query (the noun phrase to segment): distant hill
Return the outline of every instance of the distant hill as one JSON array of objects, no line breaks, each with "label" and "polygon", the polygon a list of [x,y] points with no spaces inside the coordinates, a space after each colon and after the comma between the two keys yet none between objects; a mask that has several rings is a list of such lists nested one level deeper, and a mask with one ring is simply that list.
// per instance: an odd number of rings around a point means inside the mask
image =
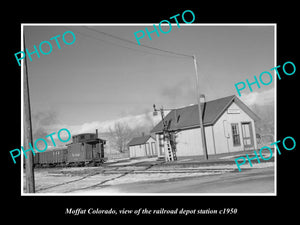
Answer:
[{"label": "distant hill", "polygon": [[261,140],[259,141],[258,139],[259,148],[270,145],[270,143],[274,142],[275,137],[274,130],[274,104],[259,105],[255,104],[249,107],[260,117],[260,120],[255,123],[256,130],[256,134],[260,135],[261,136]]},{"label": "distant hill", "polygon": [[256,122],[257,132],[263,134],[273,134],[274,132],[274,104],[261,105],[257,105],[255,104],[249,107],[260,117],[260,120]]},{"label": "distant hill", "polygon": [[247,94],[242,95],[240,98],[251,110],[259,116],[260,120],[256,122],[256,133],[262,136],[263,136],[263,140],[264,144],[268,144],[273,141],[274,137],[274,122],[275,124],[274,110],[275,92],[274,88],[269,88],[271,89],[266,89],[262,90],[259,92],[251,92]]}]

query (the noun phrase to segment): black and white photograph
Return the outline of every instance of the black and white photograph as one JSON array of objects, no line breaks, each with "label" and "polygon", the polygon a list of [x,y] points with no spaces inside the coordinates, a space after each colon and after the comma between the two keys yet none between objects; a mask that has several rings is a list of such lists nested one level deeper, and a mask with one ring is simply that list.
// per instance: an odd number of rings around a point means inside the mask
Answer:
[{"label": "black and white photograph", "polygon": [[[275,55],[276,24],[194,24],[168,24],[136,24],[60,25],[46,24],[42,26],[38,24],[22,24],[27,56],[22,60],[25,72],[28,76],[28,86],[30,97],[32,139],[36,148],[33,158],[35,194],[82,195],[152,195],[159,194],[175,195],[179,194],[254,195],[276,195],[276,163],[274,159],[276,152],[271,144],[275,141],[275,90],[273,81],[275,72],[269,69],[276,67]],[[23,169],[23,193],[28,194],[26,182],[31,182]],[[145,34],[143,38],[135,39],[134,33]],[[264,71],[268,71],[273,76],[259,76]],[[271,148],[259,152],[258,150],[265,145]],[[23,105],[24,114],[29,105]],[[24,167],[28,166],[24,160]],[[236,89],[235,84],[240,82]]]},{"label": "black and white photograph", "polygon": [[161,223],[165,221],[211,223],[218,219],[223,223],[249,221],[272,223],[282,218],[292,220],[297,214],[298,207],[293,202],[297,195],[298,154],[297,149],[297,88],[296,7],[289,3],[274,4],[266,6],[256,2],[236,4],[229,2],[191,7],[169,3],[168,8],[153,2],[140,2],[136,5],[127,2],[123,5],[115,2],[113,8],[102,2],[30,3],[23,2],[7,8],[8,13],[3,14],[3,63],[4,67],[2,84],[3,138],[3,190],[4,219],[21,218],[23,223],[105,223],[150,222]]}]

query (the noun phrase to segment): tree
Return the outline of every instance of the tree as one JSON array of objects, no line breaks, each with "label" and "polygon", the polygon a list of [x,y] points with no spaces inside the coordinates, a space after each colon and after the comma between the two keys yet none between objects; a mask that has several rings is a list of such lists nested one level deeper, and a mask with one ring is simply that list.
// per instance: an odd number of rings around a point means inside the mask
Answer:
[{"label": "tree", "polygon": [[109,131],[109,132],[112,142],[113,143],[111,143],[117,151],[121,152],[121,153],[126,151],[128,149],[127,145],[130,140],[131,140],[132,136],[132,131],[128,125],[129,124],[118,122],[117,121],[112,129],[110,126]]},{"label": "tree", "polygon": [[133,127],[129,127],[128,123],[124,122],[115,122],[113,126],[109,128],[108,135],[109,136],[108,141],[111,147],[121,153],[122,153],[128,150],[128,144],[131,139],[135,137],[141,136],[147,134],[149,134],[150,131],[154,126],[152,119],[153,118],[150,118],[148,114],[145,115],[145,119],[144,121],[137,124]]}]

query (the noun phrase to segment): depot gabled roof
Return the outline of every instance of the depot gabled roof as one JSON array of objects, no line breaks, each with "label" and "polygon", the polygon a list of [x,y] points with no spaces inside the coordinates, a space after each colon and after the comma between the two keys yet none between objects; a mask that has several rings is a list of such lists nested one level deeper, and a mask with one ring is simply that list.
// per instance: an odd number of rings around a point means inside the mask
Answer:
[{"label": "depot gabled roof", "polygon": [[[204,126],[209,126],[214,124],[227,109],[230,105],[234,102],[245,112],[254,120],[259,120],[259,117],[240,100],[234,95],[232,95],[227,97],[221,98],[215,100],[209,101],[201,105],[202,112],[203,116],[203,122]],[[189,106],[170,111],[164,119],[169,123],[169,130],[179,130],[199,127],[199,113],[198,104]],[[162,120],[152,129],[151,133],[161,133],[163,129]]]},{"label": "depot gabled roof", "polygon": [[132,146],[145,144],[149,139],[150,137],[151,139],[151,135],[143,135],[145,136],[135,137],[132,139],[131,140],[128,144],[128,146]]}]

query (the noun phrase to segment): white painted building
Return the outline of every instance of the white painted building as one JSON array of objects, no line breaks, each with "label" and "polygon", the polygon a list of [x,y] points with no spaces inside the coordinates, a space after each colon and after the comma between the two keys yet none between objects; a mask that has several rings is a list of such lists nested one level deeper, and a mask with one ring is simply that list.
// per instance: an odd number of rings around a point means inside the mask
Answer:
[{"label": "white painted building", "polygon": [[[250,110],[245,104],[234,95],[202,103],[201,107],[203,115],[203,122],[205,130],[205,136],[208,155],[234,152],[253,149],[257,149],[256,135],[255,130],[255,122],[259,119],[257,115]],[[169,130],[175,132],[176,136],[176,141],[177,157],[184,156],[192,156],[203,155],[203,151],[201,135],[201,130],[199,124],[199,113],[198,104],[180,108],[179,108],[168,113],[165,119],[169,125]],[[157,142],[158,157],[165,157],[162,131],[163,125],[161,120],[153,129],[151,132],[155,133]]]},{"label": "white painted building", "polygon": [[137,137],[133,138],[128,144],[129,148],[129,152],[130,158],[149,157],[157,156],[156,143],[155,139],[150,135],[144,135],[146,136]]}]

